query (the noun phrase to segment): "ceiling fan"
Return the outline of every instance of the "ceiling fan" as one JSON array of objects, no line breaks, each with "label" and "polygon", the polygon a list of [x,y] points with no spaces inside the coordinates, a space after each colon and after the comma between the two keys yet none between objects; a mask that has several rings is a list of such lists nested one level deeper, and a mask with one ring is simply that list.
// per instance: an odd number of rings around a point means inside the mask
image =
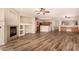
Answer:
[{"label": "ceiling fan", "polygon": [[44,8],[39,8],[41,9],[34,11],[38,14],[42,14],[45,15],[46,13],[50,13],[50,11],[49,11]]}]

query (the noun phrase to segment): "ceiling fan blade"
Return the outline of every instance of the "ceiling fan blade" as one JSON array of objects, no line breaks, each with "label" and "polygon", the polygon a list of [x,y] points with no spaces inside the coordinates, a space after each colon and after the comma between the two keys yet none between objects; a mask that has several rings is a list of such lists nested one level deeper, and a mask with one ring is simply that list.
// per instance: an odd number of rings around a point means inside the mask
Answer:
[{"label": "ceiling fan blade", "polygon": [[45,8],[41,8],[41,10],[45,10]]},{"label": "ceiling fan blade", "polygon": [[50,11],[45,11],[45,13],[50,13]]},{"label": "ceiling fan blade", "polygon": [[40,8],[40,12],[44,12],[46,10],[44,8]]},{"label": "ceiling fan blade", "polygon": [[35,12],[39,12],[41,11],[35,10]]},{"label": "ceiling fan blade", "polygon": [[41,13],[36,13],[39,14]]}]

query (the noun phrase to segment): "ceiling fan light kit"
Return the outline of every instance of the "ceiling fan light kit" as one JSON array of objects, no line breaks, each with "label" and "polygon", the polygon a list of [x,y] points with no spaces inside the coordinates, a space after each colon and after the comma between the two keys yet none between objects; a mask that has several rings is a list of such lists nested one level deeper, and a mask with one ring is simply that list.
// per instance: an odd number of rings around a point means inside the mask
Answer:
[{"label": "ceiling fan light kit", "polygon": [[37,14],[41,14],[45,15],[46,13],[50,13],[50,11],[48,11],[44,8],[40,8],[38,12],[38,10],[36,10]]}]

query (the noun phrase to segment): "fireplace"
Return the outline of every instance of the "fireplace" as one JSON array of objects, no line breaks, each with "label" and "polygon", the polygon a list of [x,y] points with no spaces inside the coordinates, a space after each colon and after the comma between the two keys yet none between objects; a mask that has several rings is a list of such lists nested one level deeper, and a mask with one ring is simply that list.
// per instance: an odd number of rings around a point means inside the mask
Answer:
[{"label": "fireplace", "polygon": [[17,27],[15,26],[11,26],[10,29],[10,37],[17,35]]}]

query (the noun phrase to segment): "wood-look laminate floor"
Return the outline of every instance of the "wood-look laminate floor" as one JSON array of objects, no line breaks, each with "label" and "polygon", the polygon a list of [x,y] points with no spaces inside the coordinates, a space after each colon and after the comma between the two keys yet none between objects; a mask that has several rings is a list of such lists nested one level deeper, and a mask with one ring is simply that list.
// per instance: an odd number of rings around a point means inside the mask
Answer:
[{"label": "wood-look laminate floor", "polygon": [[66,32],[52,32],[50,33],[41,33],[31,34],[27,34],[24,36],[14,39],[10,41],[5,45],[1,47],[0,48],[4,51],[79,51],[79,33],[72,33],[68,32],[70,33]]}]

